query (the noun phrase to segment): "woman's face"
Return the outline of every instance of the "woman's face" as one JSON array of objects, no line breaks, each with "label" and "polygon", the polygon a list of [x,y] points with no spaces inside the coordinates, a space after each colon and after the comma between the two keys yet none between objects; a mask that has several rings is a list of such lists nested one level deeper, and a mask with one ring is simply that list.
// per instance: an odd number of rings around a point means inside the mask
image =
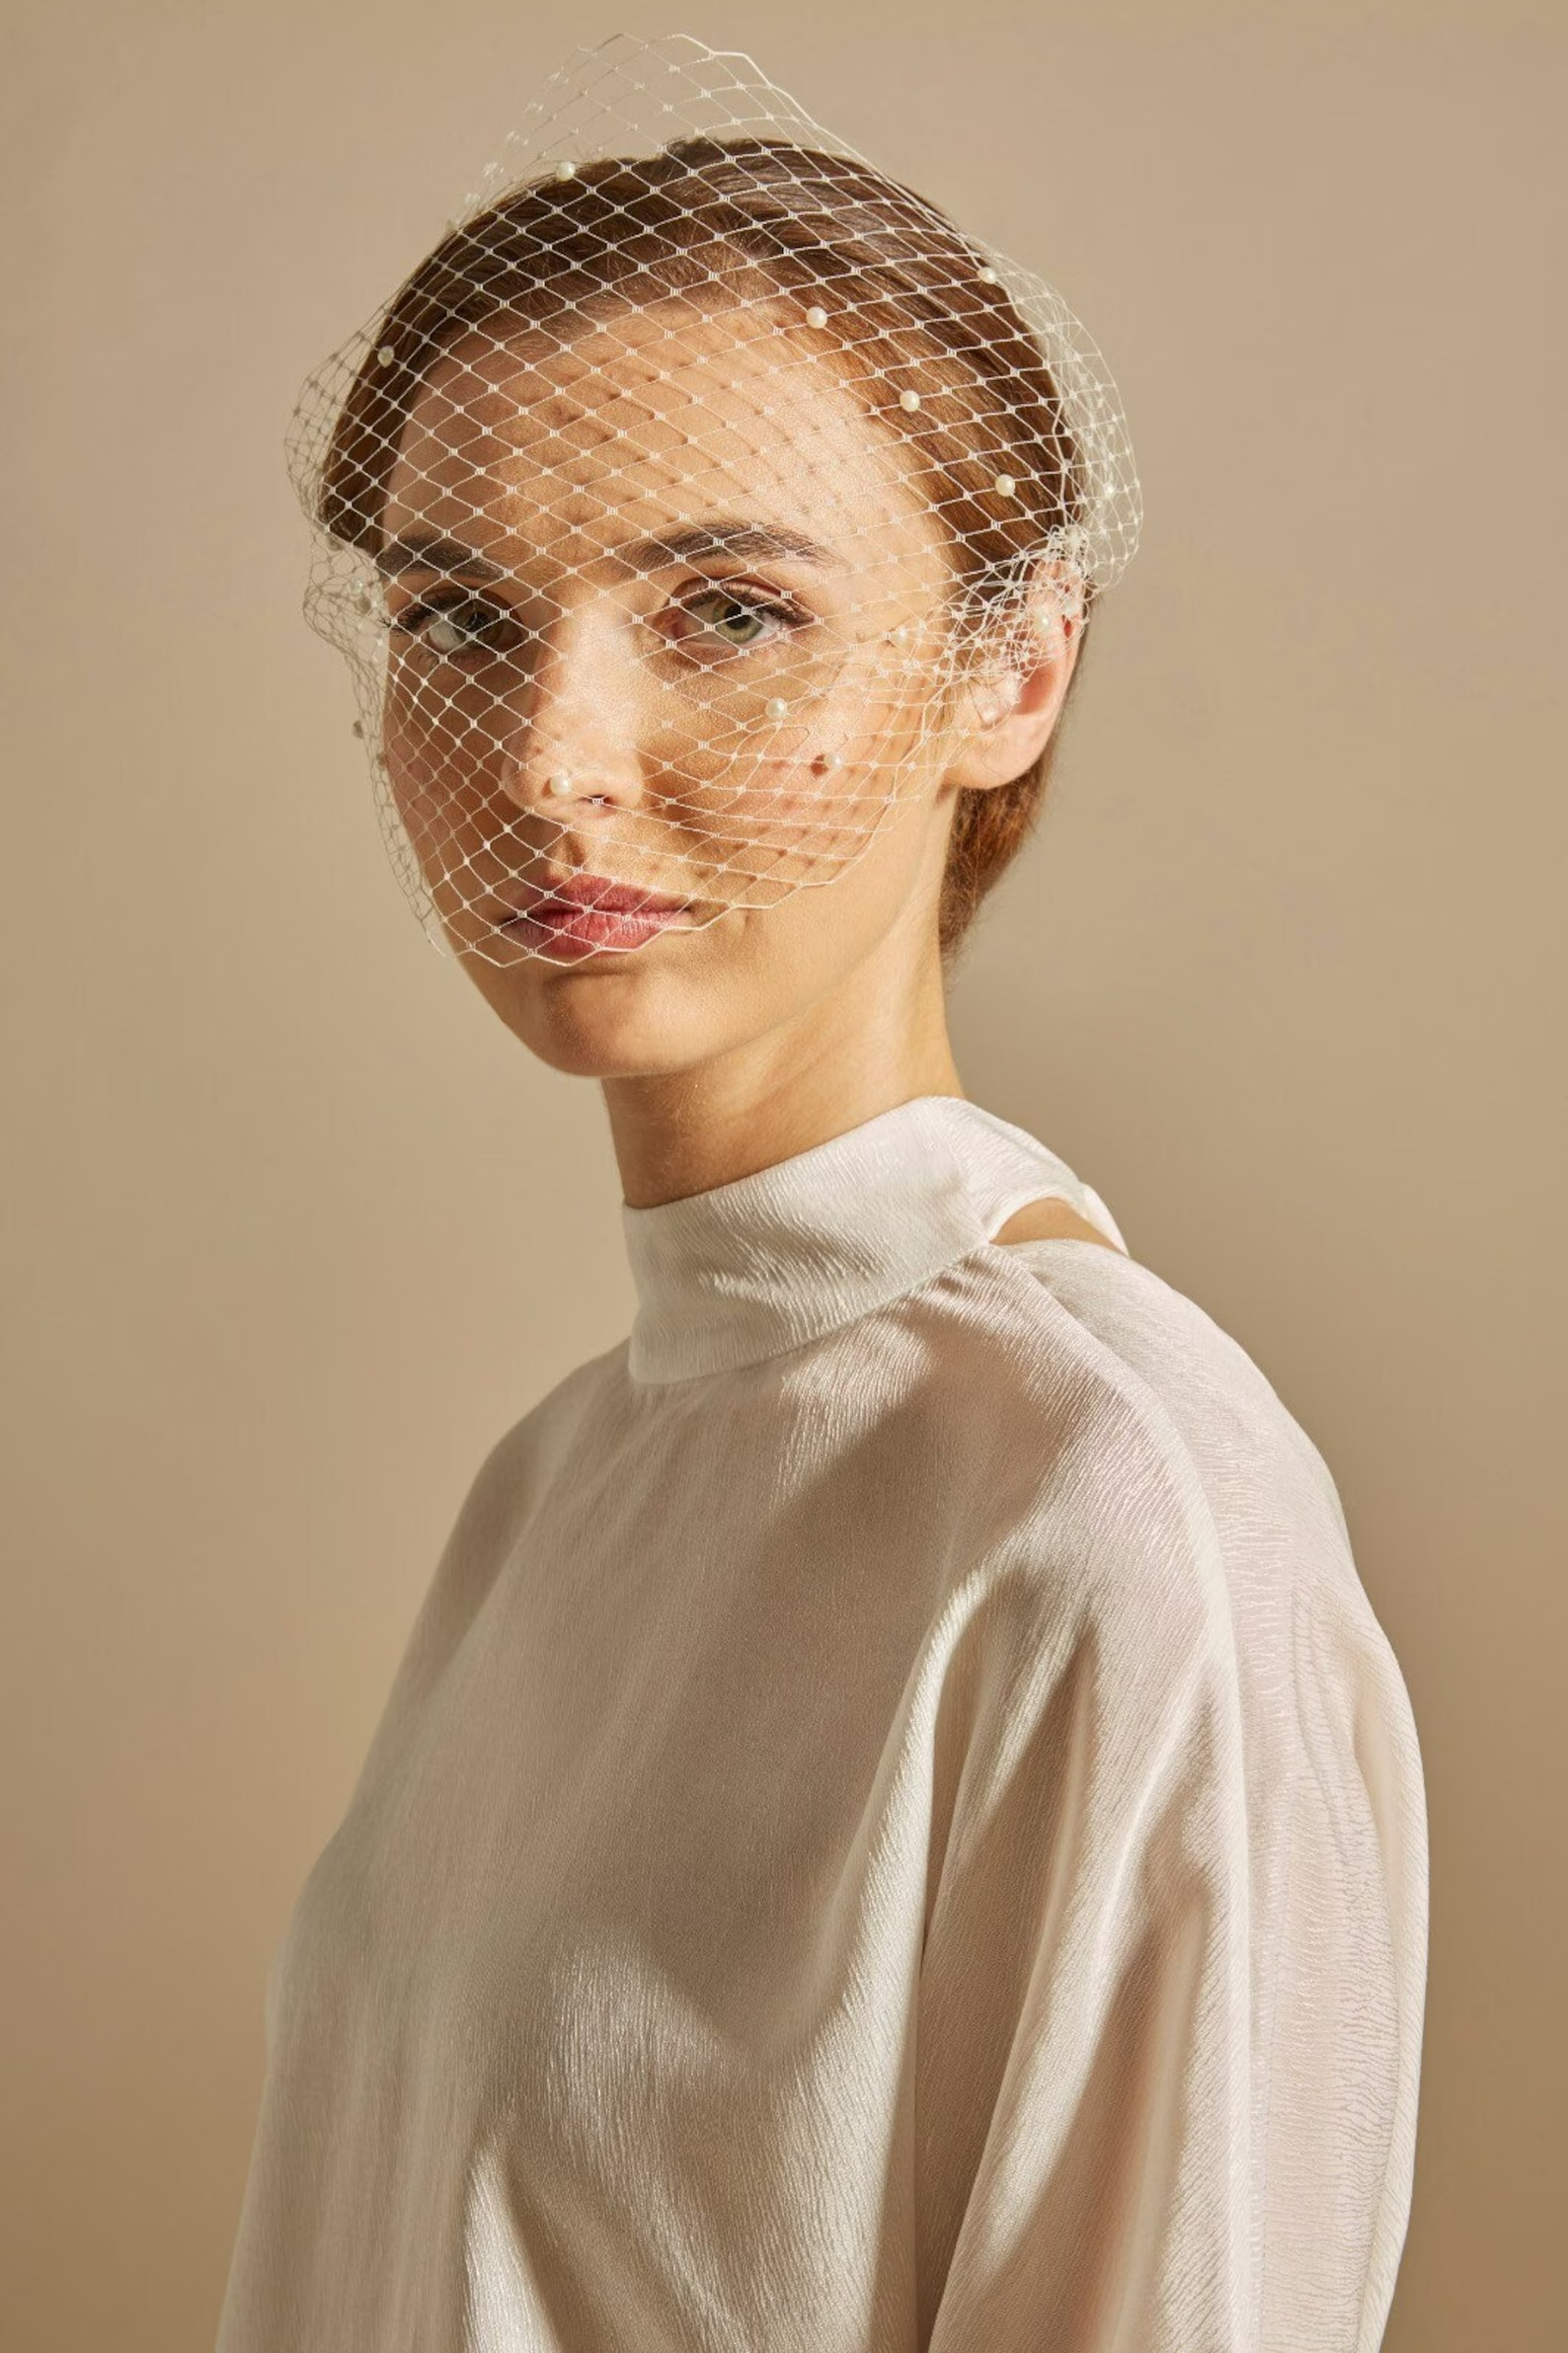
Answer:
[{"label": "woman's face", "polygon": [[[382,742],[391,790],[443,927],[481,990],[512,1031],[552,1066],[599,1078],[688,1069],[808,1015],[900,933],[912,960],[934,957],[937,902],[957,783],[988,781],[973,705],[952,679],[952,554],[907,451],[844,382],[832,358],[756,307],[705,313],[675,297],[584,323],[567,344],[534,328],[472,333],[424,384],[402,436],[383,518],[389,646]],[[576,875],[683,902],[677,919],[631,929],[600,913],[574,933],[546,920],[549,887]]]}]

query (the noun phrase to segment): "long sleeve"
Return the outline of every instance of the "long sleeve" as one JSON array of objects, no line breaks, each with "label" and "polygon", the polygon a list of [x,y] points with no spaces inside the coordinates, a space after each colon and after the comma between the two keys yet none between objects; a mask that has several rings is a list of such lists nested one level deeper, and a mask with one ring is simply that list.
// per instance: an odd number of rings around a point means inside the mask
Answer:
[{"label": "long sleeve", "polygon": [[[1046,1518],[1042,1602],[974,1672],[965,1704],[962,1766],[935,1875],[919,1988],[916,2139],[921,2348],[932,2353],[1370,2353],[1380,2342],[1409,2209],[1426,1935],[1425,1827],[1413,1726],[1399,1671],[1347,1566],[1343,1521],[1280,1464],[1279,1481],[1173,1501],[1131,1465],[1085,1540],[1122,1565],[1056,1611],[1049,1556],[1071,1546],[1071,1502]],[[1114,1458],[1099,1456],[1104,1498]]]}]

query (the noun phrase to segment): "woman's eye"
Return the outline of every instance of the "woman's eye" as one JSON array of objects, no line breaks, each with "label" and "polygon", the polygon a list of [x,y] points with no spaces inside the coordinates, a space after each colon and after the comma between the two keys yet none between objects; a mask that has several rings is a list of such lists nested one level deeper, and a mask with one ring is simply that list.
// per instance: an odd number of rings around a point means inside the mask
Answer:
[{"label": "woman's eye", "polygon": [[675,610],[676,641],[696,648],[704,637],[713,649],[743,651],[777,637],[783,631],[800,626],[801,618],[791,607],[716,588],[684,600]]},{"label": "woman's eye", "polygon": [[438,604],[423,603],[412,606],[392,623],[394,630],[412,638],[432,653],[446,659],[474,650],[493,654],[509,651],[520,638],[513,616],[480,599],[464,598]]}]

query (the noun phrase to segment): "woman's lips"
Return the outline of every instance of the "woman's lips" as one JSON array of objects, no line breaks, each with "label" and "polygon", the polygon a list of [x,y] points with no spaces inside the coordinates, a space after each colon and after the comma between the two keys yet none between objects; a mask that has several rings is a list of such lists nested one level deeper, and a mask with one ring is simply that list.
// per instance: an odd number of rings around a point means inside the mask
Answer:
[{"label": "woman's lips", "polygon": [[508,918],[500,928],[518,935],[530,943],[584,949],[626,949],[640,946],[667,928],[692,928],[694,918],[688,905],[645,905],[635,908],[618,908],[602,905],[580,905],[552,898],[541,900],[533,910]]}]

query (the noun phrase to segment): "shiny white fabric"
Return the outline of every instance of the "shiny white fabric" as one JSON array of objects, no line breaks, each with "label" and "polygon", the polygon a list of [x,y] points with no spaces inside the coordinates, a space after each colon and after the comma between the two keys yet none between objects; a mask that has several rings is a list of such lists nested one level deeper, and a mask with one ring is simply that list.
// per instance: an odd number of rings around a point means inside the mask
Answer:
[{"label": "shiny white fabric", "polygon": [[640,1301],[630,1339],[576,1371],[491,1449],[435,1571],[344,1821],[307,1879],[269,1979],[267,2079],[217,2345],[227,2353],[1365,2353],[1380,2342],[1409,2211],[1425,1977],[1428,1856],[1420,1754],[1404,1682],[1359,1579],[1331,1474],[1258,1368],[1203,1310],[1124,1252],[1084,1240],[990,1241],[1024,1201],[1058,1194],[1123,1245],[1106,1205],[1037,1139],[960,1097],[927,1096],[736,1184],[621,1217]]}]

